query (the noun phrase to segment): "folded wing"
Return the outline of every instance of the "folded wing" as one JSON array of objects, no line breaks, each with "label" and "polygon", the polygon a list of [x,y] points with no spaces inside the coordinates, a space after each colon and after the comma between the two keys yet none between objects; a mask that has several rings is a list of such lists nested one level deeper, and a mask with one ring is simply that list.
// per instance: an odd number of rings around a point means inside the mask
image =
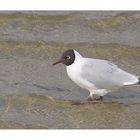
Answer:
[{"label": "folded wing", "polygon": [[135,76],[129,73],[122,70],[117,66],[109,61],[96,59],[85,58],[85,62],[82,67],[82,71],[81,76],[86,80],[94,84],[97,88],[102,89],[113,89],[117,88],[121,86],[127,85],[131,85],[135,84],[139,82],[139,79]]}]

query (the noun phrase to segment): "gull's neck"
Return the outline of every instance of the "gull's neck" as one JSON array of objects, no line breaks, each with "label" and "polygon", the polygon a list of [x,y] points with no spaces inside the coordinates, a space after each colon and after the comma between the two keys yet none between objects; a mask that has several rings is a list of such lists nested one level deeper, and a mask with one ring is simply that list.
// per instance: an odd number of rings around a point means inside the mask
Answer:
[{"label": "gull's neck", "polygon": [[75,59],[82,58],[81,54],[79,53],[75,50],[74,51],[75,55]]}]

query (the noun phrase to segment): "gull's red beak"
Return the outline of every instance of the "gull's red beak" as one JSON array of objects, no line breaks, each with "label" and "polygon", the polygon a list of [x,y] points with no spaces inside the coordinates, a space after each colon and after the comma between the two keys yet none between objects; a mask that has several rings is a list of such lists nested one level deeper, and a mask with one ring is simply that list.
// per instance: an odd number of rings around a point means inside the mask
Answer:
[{"label": "gull's red beak", "polygon": [[55,65],[63,62],[62,61],[62,60],[59,60],[55,62],[51,65]]}]

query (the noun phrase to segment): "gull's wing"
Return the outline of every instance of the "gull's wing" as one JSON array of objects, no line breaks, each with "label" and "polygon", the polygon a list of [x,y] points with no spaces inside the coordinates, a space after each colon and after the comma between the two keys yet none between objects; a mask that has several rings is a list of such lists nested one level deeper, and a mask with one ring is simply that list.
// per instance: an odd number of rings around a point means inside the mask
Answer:
[{"label": "gull's wing", "polygon": [[82,71],[81,76],[86,80],[94,84],[97,88],[102,89],[113,89],[121,86],[135,84],[139,81],[137,77],[129,73],[122,70],[117,66],[111,62],[109,61],[97,59],[84,58],[84,64],[82,66]]}]

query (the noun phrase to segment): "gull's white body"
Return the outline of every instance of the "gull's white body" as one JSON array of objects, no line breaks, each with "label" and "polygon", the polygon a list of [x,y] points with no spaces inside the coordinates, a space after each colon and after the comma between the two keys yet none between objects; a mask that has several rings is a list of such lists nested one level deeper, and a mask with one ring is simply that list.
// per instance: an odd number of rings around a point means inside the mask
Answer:
[{"label": "gull's white body", "polygon": [[119,68],[114,64],[109,61],[97,59],[85,58],[81,56],[78,52],[74,50],[75,55],[75,59],[74,63],[66,67],[68,76],[69,76],[71,80],[81,87],[88,90],[90,93],[91,98],[93,98],[93,94],[96,94],[100,96],[103,96],[109,92],[115,89],[117,89],[126,85],[132,85],[138,83],[138,81],[139,81],[137,77],[129,73],[124,71]]}]

